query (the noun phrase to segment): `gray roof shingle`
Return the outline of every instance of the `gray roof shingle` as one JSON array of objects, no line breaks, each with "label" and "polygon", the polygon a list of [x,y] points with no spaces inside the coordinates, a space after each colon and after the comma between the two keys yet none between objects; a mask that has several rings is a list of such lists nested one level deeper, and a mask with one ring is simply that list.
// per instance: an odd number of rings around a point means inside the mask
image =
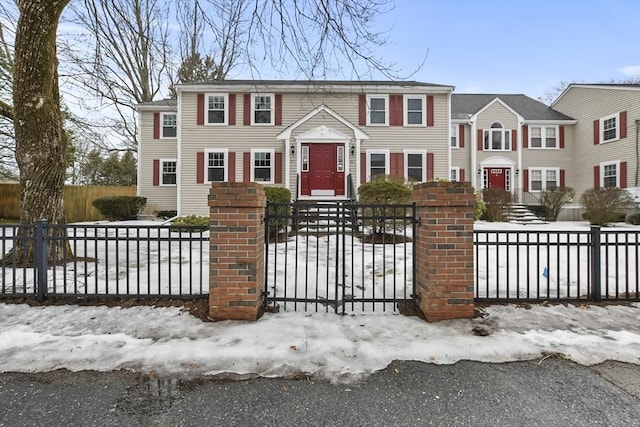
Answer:
[{"label": "gray roof shingle", "polygon": [[557,111],[541,102],[522,94],[453,94],[451,104],[451,119],[465,119],[481,110],[496,98],[498,98],[512,109],[522,116],[526,120],[574,120],[570,117]]}]

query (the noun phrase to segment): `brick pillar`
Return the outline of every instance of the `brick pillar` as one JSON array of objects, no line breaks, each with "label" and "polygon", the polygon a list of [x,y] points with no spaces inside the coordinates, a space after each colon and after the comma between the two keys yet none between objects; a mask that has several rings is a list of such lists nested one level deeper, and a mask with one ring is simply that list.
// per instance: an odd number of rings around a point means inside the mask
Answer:
[{"label": "brick pillar", "polygon": [[210,212],[210,249],[209,268],[210,272],[209,295],[209,316],[214,319],[255,320],[259,317],[263,299],[264,281],[264,225],[262,221],[265,212],[266,200],[264,189],[259,183],[212,183],[208,201]]},{"label": "brick pillar", "polygon": [[457,318],[469,318],[474,316],[474,290],[473,235],[473,209],[476,197],[470,183],[430,182],[414,186],[412,197],[417,206],[417,216],[420,222],[417,227],[416,254],[416,289],[419,307],[429,322]]}]

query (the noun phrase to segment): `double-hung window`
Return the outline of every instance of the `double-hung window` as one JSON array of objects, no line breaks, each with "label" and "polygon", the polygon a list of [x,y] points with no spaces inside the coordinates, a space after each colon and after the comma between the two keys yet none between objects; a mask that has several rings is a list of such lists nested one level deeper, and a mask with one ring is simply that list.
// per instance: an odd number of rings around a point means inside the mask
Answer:
[{"label": "double-hung window", "polygon": [[458,167],[452,167],[450,171],[450,180],[453,182],[458,182],[460,179],[460,168]]},{"label": "double-hung window", "polygon": [[177,181],[177,161],[172,159],[170,160],[161,160],[161,185],[176,185]]},{"label": "double-hung window", "polygon": [[610,116],[600,119],[601,125],[601,142],[608,142],[613,141],[619,139],[619,114],[614,115]]},{"label": "double-hung window", "polygon": [[367,98],[368,111],[367,118],[367,125],[388,125],[389,121],[388,100],[388,96],[384,95],[368,95]]},{"label": "double-hung window", "polygon": [[274,125],[274,116],[273,107],[274,95],[270,94],[253,94],[252,112],[252,116],[253,124],[264,125]]},{"label": "double-hung window", "polygon": [[425,182],[426,173],[426,151],[410,151],[406,150],[404,153],[405,159],[404,158],[405,170],[405,175],[409,181]]},{"label": "double-hung window", "polygon": [[378,177],[382,177],[389,174],[389,150],[367,150],[367,160],[368,182]]},{"label": "double-hung window", "polygon": [[207,124],[211,124],[224,125],[228,123],[228,111],[227,107],[228,103],[228,94],[207,94]]},{"label": "double-hung window", "polygon": [[457,148],[459,147],[458,142],[458,125],[456,125],[452,124],[450,128],[450,142],[451,148]]},{"label": "double-hung window", "polygon": [[426,122],[426,96],[422,95],[404,95],[404,126],[424,126]]},{"label": "double-hung window", "polygon": [[256,182],[273,183],[274,181],[274,170],[275,156],[273,150],[266,150],[254,149],[251,151],[252,181]]},{"label": "double-hung window", "polygon": [[500,123],[494,122],[489,130],[484,130],[484,150],[488,150],[507,151],[511,150],[510,130],[504,129]]},{"label": "double-hung window", "polygon": [[604,188],[608,188],[619,187],[618,175],[619,166],[619,162],[614,162],[610,163],[605,163],[601,164],[602,185]]},{"label": "double-hung window", "polygon": [[206,166],[207,182],[223,182],[228,180],[227,173],[227,164],[228,154],[227,150],[206,150]]},{"label": "double-hung window", "polygon": [[530,178],[529,188],[531,192],[538,192],[553,188],[558,187],[558,183],[559,171],[557,168],[529,168],[529,180]]},{"label": "double-hung window", "polygon": [[162,127],[162,138],[175,138],[177,135],[177,113],[161,113]]},{"label": "double-hung window", "polygon": [[530,126],[530,135],[529,148],[558,148],[558,138],[557,140],[558,128],[555,126]]}]

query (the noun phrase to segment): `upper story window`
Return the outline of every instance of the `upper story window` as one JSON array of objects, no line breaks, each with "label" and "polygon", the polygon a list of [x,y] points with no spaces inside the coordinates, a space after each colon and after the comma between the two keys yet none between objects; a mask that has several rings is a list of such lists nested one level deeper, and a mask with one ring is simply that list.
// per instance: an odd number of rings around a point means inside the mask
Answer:
[{"label": "upper story window", "polygon": [[404,126],[424,126],[426,123],[426,97],[418,95],[404,95]]},{"label": "upper story window", "polygon": [[252,112],[252,116],[253,124],[274,125],[274,119],[273,104],[274,96],[271,94],[253,94]]},{"label": "upper story window", "polygon": [[606,142],[613,141],[619,139],[619,135],[618,114],[606,117],[601,119],[602,126],[601,133],[602,131],[601,140],[602,142]]},{"label": "upper story window", "polygon": [[368,111],[367,118],[367,125],[388,125],[389,121],[388,100],[388,96],[380,95],[368,95],[367,98]]},{"label": "upper story window", "polygon": [[458,125],[456,125],[452,124],[450,130],[451,134],[450,139],[451,148],[457,148],[459,147],[458,142]]},{"label": "upper story window", "polygon": [[494,122],[491,126],[491,130],[484,130],[484,150],[496,150],[507,151],[511,150],[510,130],[503,128],[499,122]]},{"label": "upper story window", "polygon": [[207,182],[222,182],[227,181],[227,149],[223,150],[216,150],[206,151],[206,164]]},{"label": "upper story window", "polygon": [[252,150],[251,154],[252,156],[252,181],[256,182],[273,183],[274,181],[274,150]]},{"label": "upper story window", "polygon": [[161,113],[162,126],[161,131],[161,138],[175,138],[177,135],[177,113]]},{"label": "upper story window", "polygon": [[170,159],[172,160],[161,160],[161,185],[176,185],[177,181],[177,164],[176,160]]},{"label": "upper story window", "polygon": [[530,126],[530,135],[529,148],[558,148],[558,130],[556,126]]},{"label": "upper story window", "polygon": [[207,124],[218,124],[222,125],[227,124],[228,112],[227,106],[228,102],[228,94],[207,94]]}]

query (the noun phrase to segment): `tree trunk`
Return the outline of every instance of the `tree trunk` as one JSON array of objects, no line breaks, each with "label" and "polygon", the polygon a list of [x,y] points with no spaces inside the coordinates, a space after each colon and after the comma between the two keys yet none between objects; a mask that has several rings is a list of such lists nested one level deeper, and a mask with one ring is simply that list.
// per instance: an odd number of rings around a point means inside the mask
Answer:
[{"label": "tree trunk", "polygon": [[[13,106],[16,148],[16,158],[20,171],[20,181],[22,187],[20,205],[20,221],[24,224],[33,224],[36,220],[45,219],[54,224],[64,224],[65,220],[63,197],[66,166],[66,138],[63,129],[58,82],[56,46],[56,34],[60,15],[69,0],[18,0],[20,14],[16,33],[13,90]],[[19,248],[14,255],[19,260],[32,261],[32,246]],[[69,244],[58,240],[59,247],[49,253],[56,253],[56,258],[61,259],[65,254],[70,255]],[[22,251],[28,253],[25,258],[18,252]]]}]

